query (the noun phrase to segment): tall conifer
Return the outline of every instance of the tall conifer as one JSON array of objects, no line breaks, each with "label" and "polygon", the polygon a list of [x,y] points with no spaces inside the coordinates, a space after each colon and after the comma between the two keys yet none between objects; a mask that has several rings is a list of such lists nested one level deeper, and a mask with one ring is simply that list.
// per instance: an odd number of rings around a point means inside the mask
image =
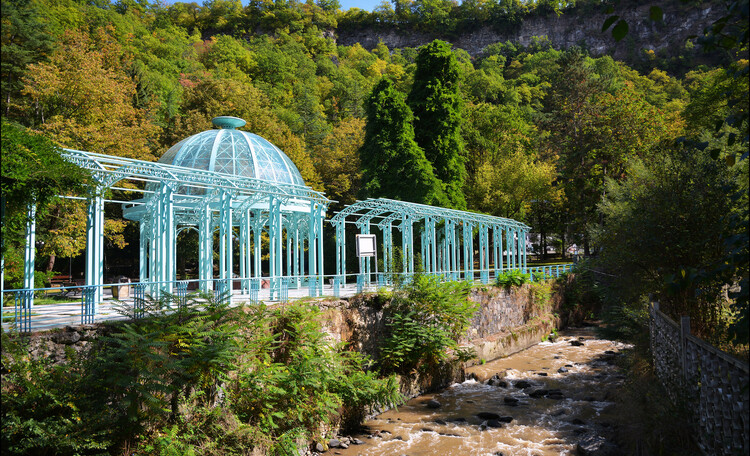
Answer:
[{"label": "tall conifer", "polygon": [[414,131],[412,125],[413,116],[405,101],[404,95],[396,91],[389,80],[383,78],[374,89],[366,103],[367,121],[364,144],[359,151],[362,167],[362,192],[364,197],[382,197],[434,205],[443,205],[446,201],[440,182],[434,175],[432,166],[425,157],[424,153],[414,140]]},{"label": "tall conifer", "polygon": [[450,48],[450,44],[440,40],[436,40],[421,48],[416,59],[417,66],[413,85],[407,101],[414,115],[415,140],[424,151],[426,157],[433,166],[436,177],[442,181],[449,207],[465,210],[466,204],[463,189],[466,172],[464,164],[463,142],[460,135],[461,115],[461,98],[459,87],[461,72],[455,57]]}]

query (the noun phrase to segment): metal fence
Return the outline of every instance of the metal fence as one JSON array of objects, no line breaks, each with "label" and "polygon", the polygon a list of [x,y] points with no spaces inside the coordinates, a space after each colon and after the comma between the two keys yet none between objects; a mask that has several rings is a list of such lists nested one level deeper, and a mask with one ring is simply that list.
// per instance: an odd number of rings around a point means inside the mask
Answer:
[{"label": "metal fence", "polygon": [[697,431],[697,440],[706,455],[746,455],[750,449],[749,435],[750,407],[748,365],[690,334],[690,317],[682,317],[679,325],[660,311],[658,302],[650,305],[650,340],[655,373],[664,386],[670,399],[687,403],[687,409],[694,411],[692,421]]},{"label": "metal fence", "polygon": [[[13,331],[28,332],[69,325],[90,324],[107,320],[144,318],[148,308],[160,300],[166,305],[178,308],[186,305],[189,299],[204,299],[213,293],[213,299],[232,304],[243,302],[252,303],[263,301],[286,301],[299,298],[328,296],[339,298],[365,292],[373,292],[409,282],[414,274],[394,273],[375,273],[322,276],[259,278],[236,278],[231,280],[182,280],[170,282],[142,282],[105,284],[99,287],[81,285],[49,288],[3,290],[1,303],[3,329]],[[528,267],[526,271],[532,281],[557,277],[571,271],[572,264]],[[494,270],[476,271],[471,277],[466,277],[463,271],[445,271],[432,274],[446,281],[458,276],[465,280],[487,284],[497,278]],[[12,306],[5,305],[12,302]]]}]

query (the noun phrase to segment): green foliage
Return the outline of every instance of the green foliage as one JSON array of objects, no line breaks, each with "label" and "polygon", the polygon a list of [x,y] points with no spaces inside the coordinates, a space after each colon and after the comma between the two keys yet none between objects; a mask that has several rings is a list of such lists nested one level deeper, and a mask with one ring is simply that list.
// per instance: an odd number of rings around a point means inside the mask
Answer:
[{"label": "green foliage", "polygon": [[416,69],[412,88],[406,101],[414,114],[414,124],[415,140],[424,151],[425,157],[432,164],[436,178],[441,181],[447,198],[447,207],[458,209],[465,209],[466,203],[463,191],[465,176],[463,142],[460,134],[462,97],[459,88],[462,75],[455,56],[451,51],[449,43],[437,40],[421,48],[416,60]]},{"label": "green foliage", "polygon": [[471,284],[463,282],[442,282],[436,277],[425,275],[416,275],[411,282],[405,284],[396,293],[387,310],[390,334],[381,349],[379,363],[382,370],[408,374],[416,370],[429,370],[450,359],[450,351],[459,352],[457,341],[469,326],[477,305],[467,299]]},{"label": "green foliage", "polygon": [[20,245],[27,221],[28,206],[35,203],[38,216],[43,216],[51,202],[59,195],[75,191],[81,191],[89,173],[61,158],[57,147],[46,137],[28,131],[20,125],[3,119],[2,124],[2,183],[3,215],[2,232],[3,242],[2,253],[5,254],[7,246],[13,244]]},{"label": "green foliage", "polygon": [[515,287],[519,287],[527,283],[530,279],[530,275],[522,273],[520,270],[507,270],[497,276],[496,281],[496,286],[502,287],[508,289]]},{"label": "green foliage", "polygon": [[375,88],[367,102],[367,121],[364,143],[359,152],[362,169],[362,190],[365,196],[376,196],[427,204],[442,205],[444,201],[444,195],[440,182],[434,175],[432,166],[414,140],[414,132],[411,122],[413,116],[401,93],[397,92],[389,80],[383,79]]},{"label": "green foliage", "polygon": [[[308,433],[308,437],[321,437],[317,433],[320,426],[328,427],[340,418],[339,410],[344,405],[359,418],[363,416],[363,409],[373,406],[391,406],[400,402],[395,379],[378,380],[374,372],[368,371],[366,362],[358,353],[331,346],[319,324],[319,311],[310,305],[295,304],[271,310],[262,307],[248,310],[248,321],[258,332],[249,335],[238,372],[238,378],[228,393],[233,408],[241,420],[258,426],[260,430],[275,438],[291,435]],[[270,327],[271,331],[264,330],[262,326]]]},{"label": "green foliage", "polygon": [[173,296],[147,301],[145,319],[110,326],[89,351],[68,353],[67,363],[53,365],[50,361],[31,359],[26,344],[3,333],[3,401],[3,454],[96,454],[116,452],[125,446],[146,455],[185,454],[245,454],[254,448],[273,454],[290,454],[300,441],[322,440],[327,432],[345,417],[347,425],[356,426],[372,407],[394,406],[402,401],[395,377],[379,378],[360,354],[331,345],[319,323],[319,310],[305,303],[270,309],[264,306],[230,309],[209,296],[193,295],[185,303]]},{"label": "green foliage", "polygon": [[2,452],[10,455],[44,454],[74,455],[79,454],[103,454],[112,442],[105,433],[87,427],[91,418],[91,411],[81,406],[80,397],[83,389],[82,372],[79,365],[65,366],[53,365],[49,358],[34,359],[28,354],[29,340],[17,336],[11,337],[3,330],[2,335],[2,362],[4,371],[2,375],[2,417],[3,429]]},{"label": "green foliage", "polygon": [[632,302],[644,306],[645,296],[652,292],[661,303],[662,309],[674,318],[684,315],[691,315],[693,332],[708,338],[721,332],[730,318],[721,297],[723,285],[733,280],[728,270],[722,275],[709,276],[705,273],[724,258],[723,242],[739,229],[730,225],[728,215],[743,210],[740,201],[734,202],[726,195],[748,179],[746,172],[729,173],[723,164],[689,148],[664,149],[662,154],[647,161],[632,161],[628,170],[628,178],[623,182],[607,181],[606,195],[599,207],[603,217],[603,227],[594,234],[601,249],[597,264],[607,271],[608,294],[615,299],[614,306]]}]

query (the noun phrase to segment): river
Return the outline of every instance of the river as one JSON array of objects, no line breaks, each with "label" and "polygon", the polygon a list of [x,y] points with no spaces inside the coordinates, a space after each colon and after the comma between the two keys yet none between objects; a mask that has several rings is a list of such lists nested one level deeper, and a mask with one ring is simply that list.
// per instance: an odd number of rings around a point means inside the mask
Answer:
[{"label": "river", "polygon": [[[516,354],[467,369],[468,380],[435,394],[422,395],[365,423],[365,433],[353,437],[347,448],[332,448],[326,453],[347,456],[464,456],[468,455],[540,456],[588,454],[619,454],[618,448],[612,442],[614,415],[614,401],[625,377],[614,362],[623,349],[630,348],[626,344],[597,338],[590,327],[563,331],[555,342],[543,342]],[[343,439],[345,447],[348,439]]]}]

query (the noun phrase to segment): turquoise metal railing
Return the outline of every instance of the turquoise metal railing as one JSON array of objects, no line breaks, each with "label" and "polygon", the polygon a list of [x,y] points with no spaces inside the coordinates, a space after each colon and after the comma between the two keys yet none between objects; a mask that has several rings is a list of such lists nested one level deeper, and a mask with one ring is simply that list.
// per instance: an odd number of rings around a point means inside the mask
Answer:
[{"label": "turquoise metal railing", "polygon": [[[160,296],[174,296],[169,302],[175,303],[178,308],[186,305],[190,298],[199,302],[203,297],[198,290],[213,289],[214,298],[225,303],[257,303],[263,301],[283,301],[310,296],[327,296],[340,297],[410,283],[415,273],[375,272],[358,274],[323,276],[285,276],[274,279],[253,277],[249,278],[199,280],[184,280],[169,282],[120,283],[98,286],[78,286],[51,288],[6,290],[13,298],[13,312],[9,314],[7,307],[3,308],[3,329],[26,332],[74,324],[90,324],[107,319],[144,318],[148,304],[152,298],[148,291],[156,290]],[[573,263],[527,267],[525,271],[533,281],[555,278],[572,270]],[[468,278],[484,284],[492,283],[496,278],[494,270],[475,270]],[[60,303],[35,305],[32,296],[45,292],[52,292],[59,297]],[[459,275],[458,271],[443,271],[431,273],[444,281]],[[119,299],[114,299],[109,289],[128,285],[132,293],[120,291]],[[173,295],[164,295],[162,289],[175,291]],[[239,286],[246,279],[249,287]],[[277,288],[270,289],[274,282]],[[65,301],[66,295],[71,301]],[[210,282],[207,287],[203,282]]]}]

